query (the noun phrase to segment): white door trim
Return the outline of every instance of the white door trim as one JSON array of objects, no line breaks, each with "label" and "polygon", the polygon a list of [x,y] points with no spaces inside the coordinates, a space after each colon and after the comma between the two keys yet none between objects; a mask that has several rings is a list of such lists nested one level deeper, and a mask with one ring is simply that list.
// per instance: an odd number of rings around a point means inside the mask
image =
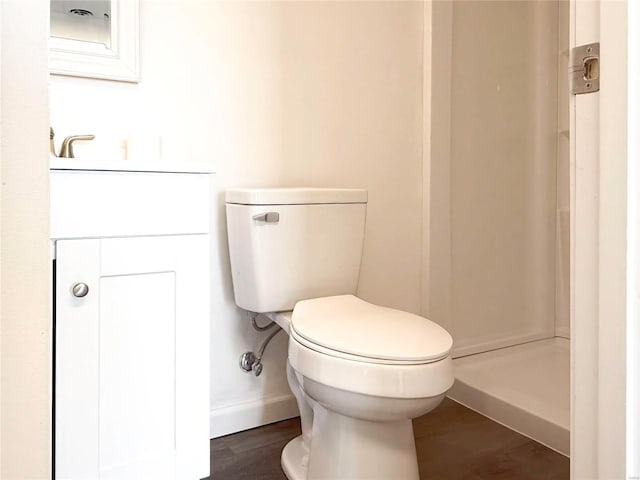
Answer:
[{"label": "white door trim", "polygon": [[[627,401],[626,464],[628,478],[640,478],[640,304],[640,150],[640,93],[637,88],[629,88],[628,95],[627,130],[628,134],[627,143],[628,166],[627,197],[628,201],[627,212],[627,293],[627,388],[626,397]],[[628,24],[628,85],[637,85],[640,77],[640,23],[631,20]],[[629,2],[627,14],[629,19],[640,19],[640,1]]]},{"label": "white door trim", "polygon": [[[599,93],[570,98],[570,129],[571,133],[570,160],[570,266],[571,396],[571,443],[570,448],[572,480],[577,479],[595,478],[594,473],[597,469],[596,451],[597,429],[593,419],[597,409],[597,381],[594,373],[597,369],[597,312],[597,281],[598,277],[597,254],[597,194],[598,188],[597,165],[597,149],[598,141],[595,135],[590,133],[598,131]],[[597,4],[572,0],[570,8],[570,47],[599,41],[599,19],[597,13]]]},{"label": "white door trim", "polygon": [[601,91],[596,94],[585,95],[572,99],[573,128],[572,161],[572,313],[571,317],[572,349],[572,413],[571,478],[576,479],[626,479],[626,435],[627,413],[626,406],[627,360],[626,355],[627,293],[632,284],[627,282],[627,140],[627,1],[581,1],[572,1],[572,46],[601,41]]}]

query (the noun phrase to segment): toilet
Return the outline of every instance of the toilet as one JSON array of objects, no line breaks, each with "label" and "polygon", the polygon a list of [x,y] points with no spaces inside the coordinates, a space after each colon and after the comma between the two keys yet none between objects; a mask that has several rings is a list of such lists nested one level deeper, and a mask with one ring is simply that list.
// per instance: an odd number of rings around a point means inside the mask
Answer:
[{"label": "toilet", "polygon": [[451,352],[452,338],[445,329],[425,318],[411,313],[375,305],[356,297],[365,228],[367,191],[359,189],[282,188],[278,189],[233,189],[226,192],[228,237],[235,301],[243,309],[268,316],[289,334],[287,378],[300,410],[302,434],[287,444],[282,453],[282,466],[288,480],[415,480],[419,479],[417,459],[411,420],[428,412],[437,406],[453,383]]}]

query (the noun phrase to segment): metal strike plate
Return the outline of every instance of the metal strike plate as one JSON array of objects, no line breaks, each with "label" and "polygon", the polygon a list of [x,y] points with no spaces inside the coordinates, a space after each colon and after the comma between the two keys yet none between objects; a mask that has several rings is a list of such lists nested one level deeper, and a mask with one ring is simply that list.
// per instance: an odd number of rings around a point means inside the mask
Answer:
[{"label": "metal strike plate", "polygon": [[571,50],[569,70],[570,80],[570,93],[575,95],[580,94],[591,93],[599,91],[600,83],[599,53],[600,47],[599,43],[594,43],[576,47]]},{"label": "metal strike plate", "polygon": [[279,222],[279,213],[277,212],[266,212],[264,213],[255,215],[252,217],[254,221],[262,223],[270,223],[274,224]]}]

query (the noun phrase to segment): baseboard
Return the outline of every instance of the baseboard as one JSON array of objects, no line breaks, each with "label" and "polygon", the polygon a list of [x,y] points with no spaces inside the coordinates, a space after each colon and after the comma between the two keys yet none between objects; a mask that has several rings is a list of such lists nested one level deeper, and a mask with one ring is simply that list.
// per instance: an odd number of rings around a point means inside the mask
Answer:
[{"label": "baseboard", "polygon": [[299,416],[297,404],[292,394],[278,396],[215,408],[210,411],[210,438],[215,438],[264,425],[275,422]]}]

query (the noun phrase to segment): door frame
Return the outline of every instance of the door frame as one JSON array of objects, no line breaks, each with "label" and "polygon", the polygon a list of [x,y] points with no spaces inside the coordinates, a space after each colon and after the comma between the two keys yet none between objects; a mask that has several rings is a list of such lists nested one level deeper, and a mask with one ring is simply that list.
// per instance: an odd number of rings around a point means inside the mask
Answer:
[{"label": "door frame", "polygon": [[48,220],[49,208],[49,149],[46,129],[49,125],[48,58],[49,2],[41,0],[0,1],[0,181],[0,321],[0,478],[49,478],[51,470],[51,300]]},{"label": "door frame", "polygon": [[[640,220],[637,210],[638,200],[637,148],[634,143],[638,136],[638,101],[627,90],[627,72],[637,68],[638,59],[627,53],[639,52],[638,35],[627,37],[627,25],[632,29],[627,1],[591,1],[571,0],[571,46],[599,41],[601,58],[601,88],[600,93],[571,97],[572,133],[571,172],[571,478],[575,480],[637,478],[638,432],[637,386],[638,366],[637,338],[638,262],[637,242]],[[637,120],[635,125],[627,121],[628,115]]]},{"label": "door frame", "polygon": [[[629,89],[627,93],[628,97],[627,128],[628,135],[627,142],[628,167],[627,172],[627,219],[628,223],[627,240],[627,289],[629,293],[627,301],[627,327],[626,336],[627,372],[626,411],[627,421],[626,444],[626,460],[627,476],[640,478],[640,92],[636,89]],[[628,67],[627,76],[629,85],[637,84],[640,77],[640,24],[636,21],[628,21],[627,43]],[[640,19],[640,2],[633,1],[628,3],[628,19]]]}]

